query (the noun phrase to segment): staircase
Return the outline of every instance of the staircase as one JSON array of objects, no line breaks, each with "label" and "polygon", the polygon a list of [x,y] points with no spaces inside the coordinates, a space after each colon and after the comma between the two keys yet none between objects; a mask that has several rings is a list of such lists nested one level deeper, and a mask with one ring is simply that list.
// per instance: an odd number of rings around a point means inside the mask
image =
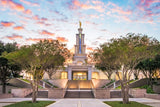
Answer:
[{"label": "staircase", "polygon": [[67,84],[68,84],[67,90],[65,95],[64,98],[94,98],[94,96],[92,92],[91,83],[91,81],[89,80],[69,80]]},{"label": "staircase", "polygon": [[94,98],[93,93],[92,95],[92,91],[85,90],[83,91],[67,91],[64,97],[65,98]]}]

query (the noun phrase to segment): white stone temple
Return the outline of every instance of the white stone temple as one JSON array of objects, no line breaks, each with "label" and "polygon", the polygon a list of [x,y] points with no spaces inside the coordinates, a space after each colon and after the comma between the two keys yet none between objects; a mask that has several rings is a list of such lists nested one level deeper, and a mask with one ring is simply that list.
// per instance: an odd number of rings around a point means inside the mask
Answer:
[{"label": "white stone temple", "polygon": [[[77,80],[83,80],[100,79],[107,79],[107,77],[104,73],[99,70],[97,70],[93,64],[88,63],[86,51],[85,38],[85,34],[82,33],[83,29],[81,27],[81,22],[79,23],[78,34],[76,34],[76,43],[74,47],[75,47],[75,51],[72,59],[73,59],[72,63],[68,63],[65,65],[65,69],[61,69],[57,70],[57,72],[52,76],[54,80],[55,79],[60,79]],[[30,74],[26,73],[24,73],[23,77],[26,78],[30,79],[32,78]],[[47,72],[46,74],[45,72],[43,79],[49,79]]]},{"label": "white stone temple", "polygon": [[71,80],[91,80],[92,78],[93,65],[87,63],[86,44],[85,46],[84,40],[85,34],[82,33],[83,29],[81,27],[81,23],[80,21],[80,26],[78,30],[78,34],[76,34],[76,39],[75,52],[73,58],[73,62],[72,64],[68,64],[67,70],[68,74],[68,79]]}]

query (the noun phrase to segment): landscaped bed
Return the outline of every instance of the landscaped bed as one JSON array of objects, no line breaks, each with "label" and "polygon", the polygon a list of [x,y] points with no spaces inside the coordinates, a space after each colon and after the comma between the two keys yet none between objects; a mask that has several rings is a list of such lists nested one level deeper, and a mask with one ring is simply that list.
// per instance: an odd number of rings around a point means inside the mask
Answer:
[{"label": "landscaped bed", "polygon": [[105,101],[103,102],[111,106],[112,107],[152,107],[150,106],[146,105],[136,102],[132,101],[131,100],[129,104],[123,104],[123,102],[121,101]]},{"label": "landscaped bed", "polygon": [[17,102],[17,103],[5,106],[6,107],[45,107],[50,104],[54,103],[56,101],[38,101],[35,103],[30,102],[32,101],[23,101],[21,102]]}]

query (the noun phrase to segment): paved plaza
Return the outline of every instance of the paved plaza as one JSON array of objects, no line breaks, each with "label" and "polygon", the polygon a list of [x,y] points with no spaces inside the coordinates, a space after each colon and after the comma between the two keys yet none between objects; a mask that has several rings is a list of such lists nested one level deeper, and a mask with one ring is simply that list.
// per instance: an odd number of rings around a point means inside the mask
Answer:
[{"label": "paved plaza", "polygon": [[[37,100],[42,101],[56,101],[56,103],[51,104],[48,106],[46,107],[111,107],[103,103],[103,101],[122,101],[122,98],[118,98],[106,99],[87,99],[89,98],[85,99],[84,98],[82,99],[78,98],[70,99],[55,99],[41,98],[37,98]],[[134,101],[145,104],[149,105],[153,107],[160,107],[160,100],[157,100],[145,98],[130,98],[130,101]],[[4,107],[3,106],[18,102],[24,101],[28,101],[30,100],[31,102],[31,98],[7,98],[5,99],[0,99],[0,107]]]}]

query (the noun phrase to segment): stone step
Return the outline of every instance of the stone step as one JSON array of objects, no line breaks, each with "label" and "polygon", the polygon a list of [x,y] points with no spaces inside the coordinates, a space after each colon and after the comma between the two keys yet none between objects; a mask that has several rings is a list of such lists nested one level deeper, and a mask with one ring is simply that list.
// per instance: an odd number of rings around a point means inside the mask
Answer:
[{"label": "stone step", "polygon": [[77,89],[82,88],[91,88],[91,80],[69,80],[67,84],[68,84],[68,88],[73,88]]},{"label": "stone step", "polygon": [[65,98],[94,98],[94,97],[91,91],[67,91],[64,97]]}]

